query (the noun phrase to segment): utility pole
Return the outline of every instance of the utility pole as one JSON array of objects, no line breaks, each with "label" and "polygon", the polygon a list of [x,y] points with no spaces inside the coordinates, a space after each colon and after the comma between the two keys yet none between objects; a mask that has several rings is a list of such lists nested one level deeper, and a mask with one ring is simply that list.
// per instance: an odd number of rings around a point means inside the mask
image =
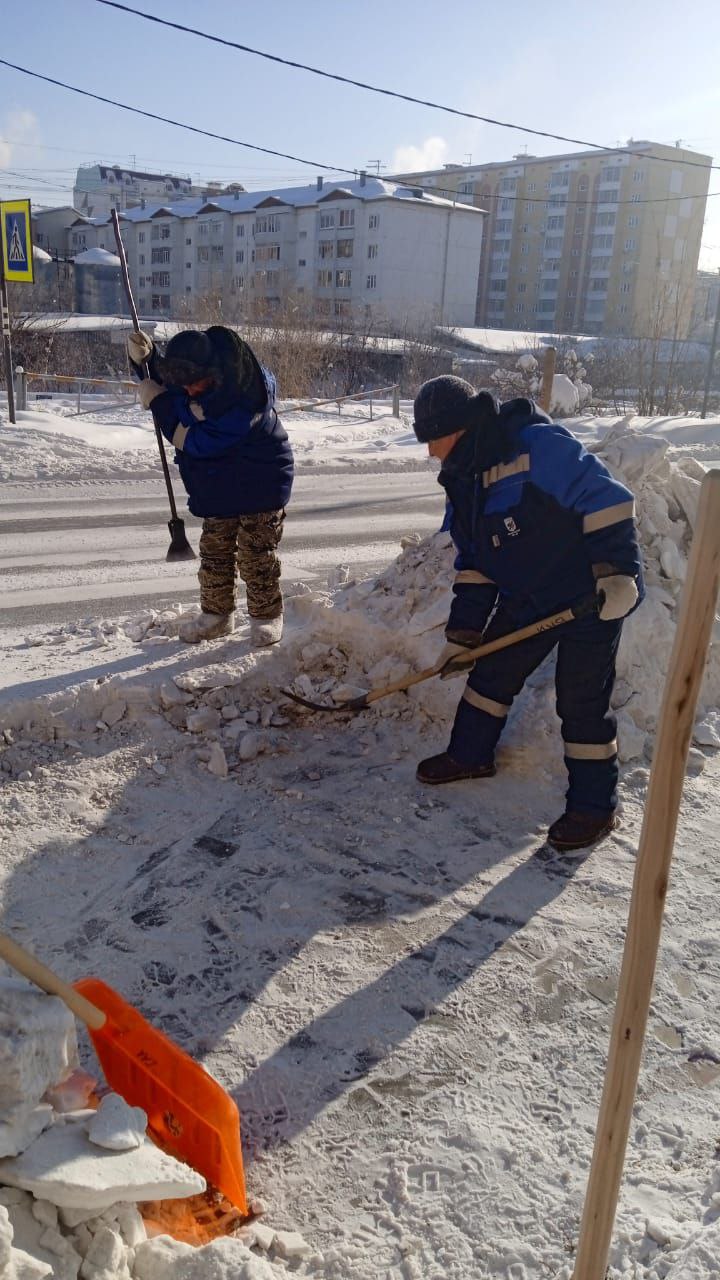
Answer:
[{"label": "utility pole", "polygon": [[7,291],[7,287],[1,253],[0,256],[0,306],[3,350],[8,407],[8,417],[11,424],[16,425],[14,394],[12,353],[11,349],[10,320]]},{"label": "utility pole", "polygon": [[[720,280],[719,282],[717,304],[707,370],[702,408],[700,416],[702,420],[706,418],[714,369],[714,364],[718,346],[718,340],[720,336]],[[720,268],[718,274],[720,278]]]}]

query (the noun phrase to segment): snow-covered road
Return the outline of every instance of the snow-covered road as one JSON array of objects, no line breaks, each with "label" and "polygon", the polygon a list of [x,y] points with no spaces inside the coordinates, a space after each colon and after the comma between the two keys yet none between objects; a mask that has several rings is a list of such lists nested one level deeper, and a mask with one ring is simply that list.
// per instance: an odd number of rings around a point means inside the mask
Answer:
[{"label": "snow-covered road", "polygon": [[[197,562],[166,563],[168,511],[160,475],[156,480],[90,481],[80,485],[5,486],[0,516],[0,627],[25,627],[38,622],[57,624],[87,615],[91,600],[93,611],[114,617],[135,607],[140,597],[152,604],[194,599],[197,594]],[[431,471],[425,470],[390,473],[300,474],[296,482],[282,546],[283,575],[290,580],[324,578],[337,563],[346,563],[354,573],[374,570],[394,556],[400,537],[408,532],[427,533],[437,528],[443,515],[442,495]],[[197,551],[201,522],[185,514],[189,538]]]}]

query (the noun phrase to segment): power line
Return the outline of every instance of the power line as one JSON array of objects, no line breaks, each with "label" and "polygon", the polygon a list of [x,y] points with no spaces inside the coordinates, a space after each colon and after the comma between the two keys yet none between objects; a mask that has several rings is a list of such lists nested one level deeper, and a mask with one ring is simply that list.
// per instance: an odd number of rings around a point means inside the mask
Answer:
[{"label": "power line", "polygon": [[223,135],[152,112],[132,106],[69,84],[0,58],[0,64],[32,77],[87,97],[135,114],[190,131],[194,133],[255,151],[285,159],[326,171],[347,174],[356,174],[357,170],[329,165],[258,145],[242,141]]},{"label": "power line", "polygon": [[[358,178],[358,169],[335,166],[311,160],[226,136],[100,95],[18,65],[0,57],[0,66],[5,66],[37,79],[108,105],[216,140],[293,161],[332,174],[340,174]],[[567,206],[606,203],[617,205],[634,206],[652,204],[667,204],[687,200],[704,199],[720,196],[720,192],[709,192],[704,195],[696,194],[610,201],[592,200],[588,198],[561,199],[557,196],[499,195],[498,200],[508,200],[514,203],[544,204],[558,212]],[[454,203],[464,203],[456,199],[460,193],[413,182],[408,184],[409,189],[419,190],[440,198],[450,199]],[[653,158],[643,155],[643,159]],[[103,3],[111,0],[98,0]],[[446,195],[439,194],[444,190]]]},{"label": "power line", "polygon": [[[491,118],[436,102],[364,82],[264,51],[132,8],[115,0],[95,0],[101,4],[175,30],[283,65],[375,93],[494,126],[597,150],[614,152],[647,158],[647,154],[627,147],[613,148],[604,145]],[[704,169],[720,169],[720,165],[706,164],[688,160],[680,161],[670,157],[653,156],[649,158],[673,164],[683,164]]]}]

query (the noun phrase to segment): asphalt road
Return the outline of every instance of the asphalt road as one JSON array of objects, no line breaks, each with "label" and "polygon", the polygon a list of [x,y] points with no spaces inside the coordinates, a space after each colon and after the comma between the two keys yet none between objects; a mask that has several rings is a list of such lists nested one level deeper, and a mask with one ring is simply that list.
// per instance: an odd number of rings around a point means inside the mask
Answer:
[{"label": "asphalt road", "polygon": [[[42,484],[29,490],[21,486],[5,486],[0,507],[0,627],[25,628],[37,623],[56,625],[92,616],[114,617],[146,606],[161,607],[177,600],[188,601],[197,598],[197,562],[166,563],[168,511],[161,483],[148,481],[89,481],[79,486]],[[440,526],[444,499],[432,472],[424,470],[388,473],[302,474],[297,478],[281,547],[284,580],[322,583],[337,564],[347,564],[354,575],[375,571],[398,554],[400,536],[414,532],[425,535]],[[185,512],[188,538],[197,551],[201,523]]]}]

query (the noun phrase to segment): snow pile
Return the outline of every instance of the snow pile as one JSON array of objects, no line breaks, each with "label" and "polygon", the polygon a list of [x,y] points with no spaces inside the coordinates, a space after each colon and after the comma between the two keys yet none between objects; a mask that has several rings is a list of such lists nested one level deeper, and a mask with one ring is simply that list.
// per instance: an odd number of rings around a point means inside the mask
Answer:
[{"label": "snow pile", "polygon": [[[279,732],[298,711],[295,704],[284,702],[279,689],[293,680],[293,691],[313,701],[339,701],[433,665],[440,650],[451,599],[453,549],[449,535],[441,533],[422,540],[416,534],[405,539],[400,557],[377,577],[357,582],[342,567],[335,575],[340,585],[320,593],[298,583],[287,602],[290,625],[281,649],[237,656],[231,645],[197,651],[201,663],[218,654],[212,665],[137,685],[116,677],[35,702],[30,716],[26,703],[9,708],[3,719],[6,748],[0,759],[0,768],[16,778],[30,776],[40,760],[28,761],[22,742],[75,741],[90,734],[101,734],[140,719],[179,731],[193,742],[196,761],[222,779],[260,754],[288,750],[287,736]],[[623,419],[595,449],[613,473],[634,491],[646,569],[647,599],[625,625],[613,704],[618,714],[621,759],[626,762],[646,755],[655,730],[704,471],[693,459],[667,461],[667,441],[631,430]],[[515,704],[504,743],[511,746],[522,743],[524,722],[543,723],[543,734],[522,746],[528,763],[540,764],[554,748],[546,741],[555,731],[551,662],[529,681],[528,690]],[[378,702],[367,715],[450,723],[461,682],[432,680]],[[148,610],[120,621],[89,621],[86,629],[97,645],[108,645],[119,631],[138,645],[171,648],[184,608],[175,605],[163,611]],[[700,701],[696,739],[701,746],[720,747],[720,646],[712,646]],[[78,631],[79,623],[51,632],[57,642]],[[229,651],[234,656],[230,665],[221,658]],[[165,768],[160,758],[153,765],[157,771]]]},{"label": "snow pile", "polygon": [[[63,1110],[87,1101],[95,1082],[76,1068],[75,1023],[61,1002],[15,979],[1,979],[0,996],[4,1053],[0,1089],[4,1134],[12,1123],[14,1153],[0,1160],[0,1274],[4,1280],[38,1280],[51,1276],[61,1280],[207,1280],[278,1280],[287,1275],[283,1260],[303,1258],[311,1251],[298,1233],[275,1231],[256,1221],[243,1229],[243,1238],[224,1236],[198,1249],[152,1230],[150,1240],[139,1206],[153,1223],[150,1202],[185,1198],[206,1192],[203,1177],[156,1147],[145,1135],[147,1117],[141,1109],[128,1106],[118,1094],[106,1093],[97,1110]],[[40,1113],[42,1133],[27,1119]],[[253,1247],[273,1256],[273,1262],[252,1252]]]},{"label": "snow pile", "polygon": [[[666,440],[632,432],[623,420],[609,432],[596,451],[612,472],[635,492],[640,539],[645,560],[647,599],[625,625],[619,657],[614,703],[618,712],[621,758],[626,761],[643,755],[655,730],[674,633],[690,543],[696,519],[703,468],[691,459],[668,462]],[[315,699],[331,689],[332,653],[338,646],[351,654],[342,678],[366,688],[400,679],[416,665],[430,666],[438,655],[450,605],[453,551],[449,535],[439,534],[422,541],[409,539],[399,559],[377,579],[347,586],[336,593],[330,609],[308,603],[314,642],[300,649],[306,676],[297,683],[296,692]],[[720,746],[720,646],[715,642],[711,648],[698,711],[697,741],[704,746]],[[429,681],[410,690],[409,701],[432,718],[447,717],[459,691],[457,682]],[[379,714],[400,714],[401,694],[377,705]],[[550,671],[545,679],[545,720],[552,718]],[[308,672],[319,667],[320,679],[308,680]]]}]

